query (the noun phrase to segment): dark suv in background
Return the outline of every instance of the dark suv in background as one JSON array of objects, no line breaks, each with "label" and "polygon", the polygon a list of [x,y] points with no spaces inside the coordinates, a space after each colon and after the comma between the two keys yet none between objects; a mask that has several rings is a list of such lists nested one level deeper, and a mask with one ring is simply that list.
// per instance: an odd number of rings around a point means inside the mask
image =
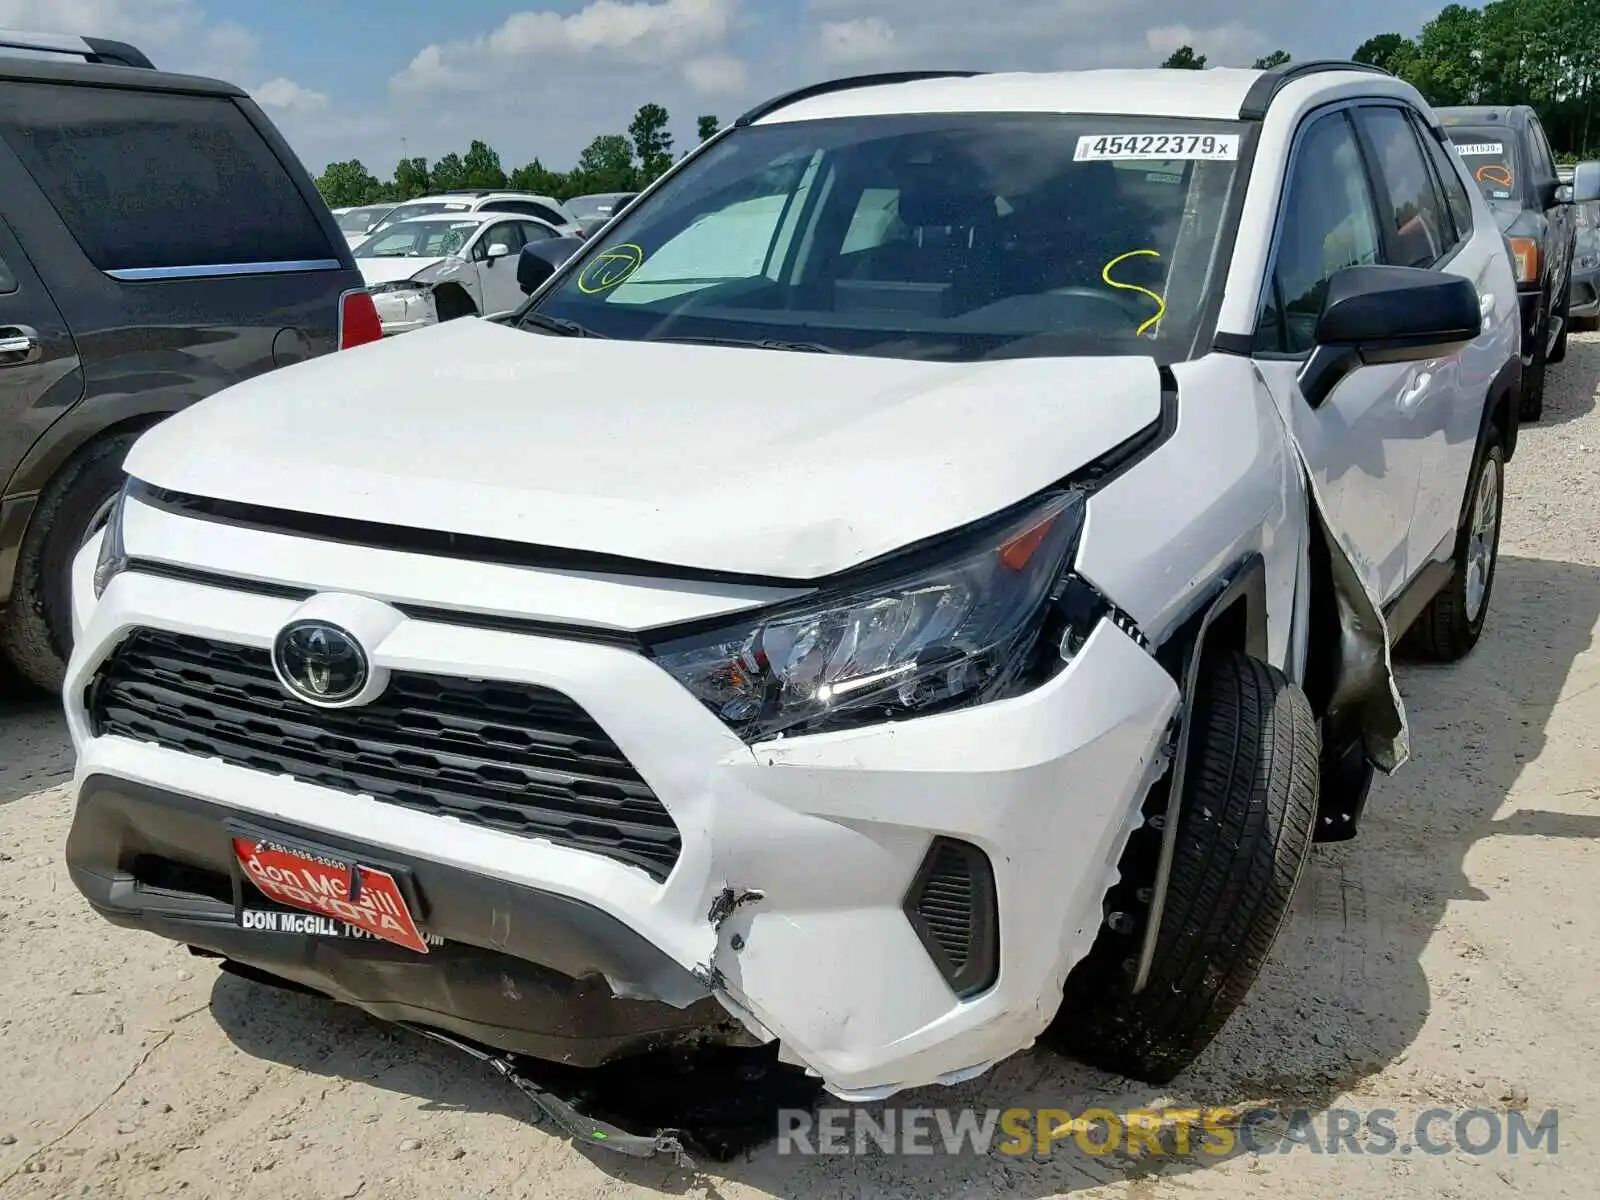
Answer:
[{"label": "dark suv in background", "polygon": [[221,389],[265,371],[379,337],[377,317],[346,242],[306,171],[266,116],[240,88],[219,81],[158,72],[137,48],[104,40],[0,32],[0,652],[28,682],[58,688],[71,642],[68,578],[72,556],[99,523],[121,483],[123,455],[139,433],[165,416]]},{"label": "dark suv in background", "polygon": [[[1535,111],[1529,106],[1461,106],[1436,109],[1448,136],[1483,193],[1508,244],[1517,283],[1522,322],[1522,377],[1521,420],[1532,421],[1541,417],[1547,365],[1560,363],[1566,355],[1572,297],[1572,269],[1578,216],[1574,201],[1590,201],[1598,168],[1576,171],[1574,186],[1559,180],[1555,158]],[[1574,188],[1587,189],[1583,195],[1575,195]]]}]

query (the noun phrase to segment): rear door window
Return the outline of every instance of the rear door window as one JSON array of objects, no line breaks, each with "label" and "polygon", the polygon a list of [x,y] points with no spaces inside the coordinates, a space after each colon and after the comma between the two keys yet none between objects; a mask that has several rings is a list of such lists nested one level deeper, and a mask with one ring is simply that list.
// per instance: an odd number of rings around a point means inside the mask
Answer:
[{"label": "rear door window", "polygon": [[93,265],[105,271],[326,260],[335,255],[322,224],[280,159],[231,98],[17,82],[0,91],[0,134],[43,190]]},{"label": "rear door window", "polygon": [[1454,155],[1422,121],[1413,116],[1418,136],[1431,160],[1442,187],[1447,206],[1453,218],[1458,237],[1464,241],[1472,235],[1474,223],[1471,201],[1466,185],[1461,178]]},{"label": "rear door window", "polygon": [[1455,245],[1454,228],[1410,120],[1403,109],[1384,106],[1357,109],[1358,117],[1373,147],[1388,260],[1395,265],[1430,268]]}]

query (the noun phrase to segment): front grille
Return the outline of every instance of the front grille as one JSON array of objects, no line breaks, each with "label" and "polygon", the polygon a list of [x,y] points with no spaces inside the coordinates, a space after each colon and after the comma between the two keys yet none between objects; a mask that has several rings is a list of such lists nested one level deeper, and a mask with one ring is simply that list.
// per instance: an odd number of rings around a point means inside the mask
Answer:
[{"label": "front grille", "polygon": [[641,867],[658,880],[666,878],[681,851],[680,833],[666,810],[618,747],[580,706],[559,692],[536,686],[396,671],[383,695],[371,705],[342,710],[322,710],[292,698],[277,684],[268,651],[155,630],[136,630],[123,641],[97,673],[85,699],[96,735],[117,735],[344,792],[592,852]]}]

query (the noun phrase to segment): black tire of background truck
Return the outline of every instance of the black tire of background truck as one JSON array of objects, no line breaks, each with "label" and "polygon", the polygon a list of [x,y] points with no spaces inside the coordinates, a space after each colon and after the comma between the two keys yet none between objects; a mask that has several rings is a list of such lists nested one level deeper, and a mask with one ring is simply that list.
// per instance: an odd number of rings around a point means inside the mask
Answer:
[{"label": "black tire of background truck", "polygon": [[[1407,656],[1440,663],[1456,662],[1466,656],[1478,642],[1490,607],[1504,510],[1504,459],[1498,431],[1492,425],[1486,435],[1487,443],[1468,483],[1466,516],[1455,547],[1456,570],[1449,584],[1434,597],[1402,639],[1397,649]],[[1497,516],[1481,605],[1475,616],[1469,617],[1467,551],[1472,539],[1476,499],[1482,475],[1491,466],[1496,471],[1495,492]]]},{"label": "black tire of background truck", "polygon": [[138,434],[131,432],[100,439],[82,450],[59,471],[41,495],[20,550],[12,595],[0,623],[0,650],[25,681],[49,692],[60,691],[71,646],[70,574],[74,557],[93,530],[92,524],[124,482],[123,462]]},{"label": "black tire of background truck", "polygon": [[1523,370],[1519,417],[1521,422],[1537,422],[1542,416],[1542,412],[1547,370],[1548,320],[1547,316],[1538,323],[1531,363]]},{"label": "black tire of background truck", "polygon": [[[1304,693],[1275,668],[1231,649],[1207,657],[1196,696],[1175,850],[1152,970],[1143,990],[1131,993],[1144,921],[1120,926],[1111,911],[1092,951],[1068,977],[1061,1012],[1045,1036],[1051,1045],[1092,1066],[1157,1085],[1172,1079],[1210,1043],[1246,995],[1282,926],[1311,847],[1318,802],[1320,743],[1318,722]],[[1123,857],[1124,877],[1107,901],[1108,910],[1134,896],[1149,903],[1150,855],[1133,845]],[[1130,867],[1143,877],[1128,878]]]},{"label": "black tire of background truck", "polygon": [[1558,312],[1562,322],[1561,332],[1549,354],[1548,365],[1560,364],[1566,358],[1568,341],[1571,325],[1570,313],[1571,301],[1571,281],[1569,276]]}]

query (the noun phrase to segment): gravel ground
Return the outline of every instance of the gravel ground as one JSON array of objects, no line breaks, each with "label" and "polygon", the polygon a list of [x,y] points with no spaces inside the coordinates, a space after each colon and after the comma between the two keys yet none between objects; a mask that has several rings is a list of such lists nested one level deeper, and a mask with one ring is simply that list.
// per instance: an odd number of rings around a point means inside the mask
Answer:
[{"label": "gravel ground", "polygon": [[1045,1157],[780,1157],[772,1147],[701,1172],[583,1152],[530,1124],[518,1093],[473,1062],[332,1004],[243,982],[151,936],[118,932],[89,914],[62,867],[71,753],[54,706],[0,698],[0,1122],[0,1198],[69,1196],[456,1197],[769,1196],[924,1197],[1387,1196],[1594,1196],[1600,1049],[1599,973],[1600,907],[1575,901],[1600,879],[1600,656],[1591,647],[1600,618],[1599,335],[1579,335],[1551,379],[1545,422],[1527,429],[1509,474],[1505,536],[1489,629],[1470,661],[1453,668],[1404,667],[1401,679],[1413,726],[1414,760],[1395,777],[1377,782],[1361,839],[1317,852],[1272,960],[1248,1001],[1199,1064],[1162,1093],[1030,1053],[955,1091],[906,1098],[904,1104],[1055,1108],[1234,1105],[1395,1110],[1401,1134],[1429,1107],[1560,1110],[1558,1153],[1314,1154],[1308,1144],[1265,1155],[1093,1156],[1070,1150]]}]

